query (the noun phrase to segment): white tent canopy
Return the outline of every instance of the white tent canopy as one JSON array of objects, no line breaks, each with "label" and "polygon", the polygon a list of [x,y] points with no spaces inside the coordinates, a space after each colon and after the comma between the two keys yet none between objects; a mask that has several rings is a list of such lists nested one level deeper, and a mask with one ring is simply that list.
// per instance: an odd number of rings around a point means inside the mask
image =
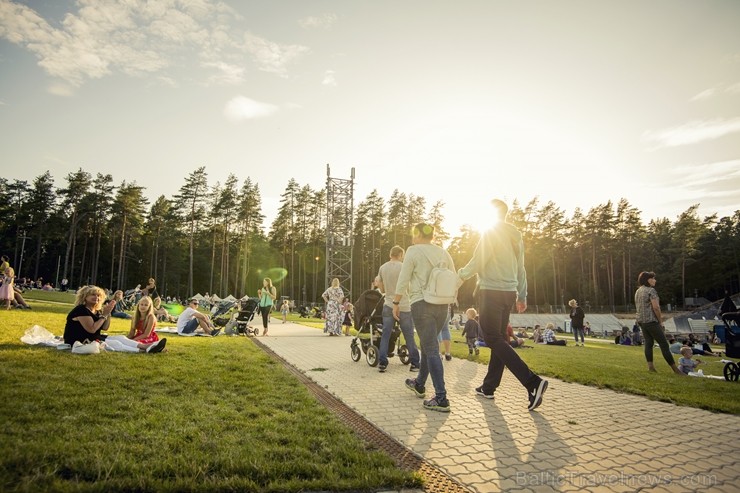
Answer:
[{"label": "white tent canopy", "polygon": [[191,298],[192,299],[198,299],[196,300],[201,301],[205,299],[204,296],[199,293],[198,293]]},{"label": "white tent canopy", "polygon": [[225,301],[229,301],[232,302],[236,301],[236,299],[233,295],[229,294],[226,298],[224,298]]}]

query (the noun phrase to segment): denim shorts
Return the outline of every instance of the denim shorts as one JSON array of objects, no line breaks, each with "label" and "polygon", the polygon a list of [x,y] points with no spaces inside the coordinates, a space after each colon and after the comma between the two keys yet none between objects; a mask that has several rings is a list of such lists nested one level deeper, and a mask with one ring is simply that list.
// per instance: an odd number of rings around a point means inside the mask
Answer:
[{"label": "denim shorts", "polygon": [[199,322],[197,318],[192,318],[194,319],[189,320],[183,328],[182,332],[180,333],[185,334],[189,334],[194,332],[199,326]]},{"label": "denim shorts", "polygon": [[443,328],[438,335],[438,341],[441,342],[444,340],[449,341],[451,340],[451,335],[448,322],[446,323]]}]

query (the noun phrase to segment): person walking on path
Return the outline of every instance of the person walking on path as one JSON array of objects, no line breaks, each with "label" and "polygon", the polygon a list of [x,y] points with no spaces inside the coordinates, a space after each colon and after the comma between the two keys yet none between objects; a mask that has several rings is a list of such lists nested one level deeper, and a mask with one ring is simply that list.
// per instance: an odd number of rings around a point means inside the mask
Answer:
[{"label": "person walking on path", "polygon": [[288,299],[284,300],[281,306],[282,323],[284,324],[287,323],[287,316],[290,311],[290,307]]},{"label": "person walking on path", "polygon": [[501,383],[504,367],[508,368],[527,390],[529,401],[528,410],[536,409],[542,402],[542,397],[548,386],[548,382],[532,372],[507,341],[506,330],[509,323],[511,307],[516,302],[518,313],[523,313],[527,307],[527,280],[524,265],[524,248],[521,234],[512,224],[505,222],[509,208],[502,200],[494,199],[491,203],[496,224],[482,235],[468,264],[459,271],[461,279],[468,279],[477,274],[480,293],[480,304],[479,323],[486,344],[492,351],[487,373],[481,386],[475,389],[476,393],[484,398],[493,399],[494,393]]},{"label": "person walking on path", "polygon": [[345,296],[344,292],[340,286],[340,282],[338,278],[333,278],[330,288],[329,286],[322,295],[322,297],[326,303],[325,326],[324,332],[329,334],[329,336],[340,336],[342,332],[343,312],[341,303]]},{"label": "person walking on path", "polygon": [[276,292],[276,288],[274,287],[270,278],[263,278],[263,287],[257,291],[257,296],[259,299],[259,310],[262,317],[263,327],[263,336],[268,336],[268,325],[270,313],[272,310],[274,302],[277,297]]},{"label": "person walking on path", "polygon": [[653,360],[653,345],[657,342],[665,360],[675,373],[679,375],[684,375],[677,366],[665,335],[658,295],[655,287],[657,280],[654,272],[644,271],[638,275],[638,288],[635,293],[636,315],[637,322],[642,330],[644,339],[644,351],[649,372],[656,372]]},{"label": "person walking on path", "polygon": [[[420,222],[412,228],[413,245],[406,250],[392,303],[394,319],[400,320],[400,303],[404,293],[409,297],[412,319],[420,340],[421,352],[419,373],[415,379],[407,379],[405,385],[420,398],[425,397],[425,385],[427,377],[431,376],[435,394],[433,398],[423,401],[423,408],[441,412],[450,412],[450,405],[447,395],[444,378],[444,367],[440,357],[437,337],[447,322],[448,304],[433,304],[424,300],[423,291],[427,284],[431,272],[440,262],[444,262],[449,270],[455,271],[453,260],[447,251],[432,243],[434,236],[434,226]],[[431,259],[436,259],[434,266]]]},{"label": "person walking on path", "polygon": [[[384,305],[382,310],[383,330],[380,343],[379,354],[379,371],[384,373],[388,364],[389,343],[395,320],[393,313],[393,301],[396,294],[396,287],[401,270],[405,252],[402,247],[395,245],[390,249],[389,260],[380,267],[377,278],[377,286],[385,295]],[[408,296],[402,293],[399,303],[399,324],[409,353],[410,365],[410,371],[419,371],[420,358],[414,337],[414,328],[412,320],[411,307]]]},{"label": "person walking on path", "polygon": [[571,299],[568,304],[571,308],[570,314],[571,324],[575,340],[575,345],[578,346],[578,339],[580,333],[581,342],[581,346],[585,346],[584,335],[584,323],[585,313],[583,309],[579,307],[575,299]]},{"label": "person walking on path", "polygon": [[477,319],[477,311],[471,307],[466,310],[466,314],[467,320],[462,330],[462,335],[466,337],[466,341],[469,351],[469,356],[475,355],[479,355],[479,349],[476,343],[480,336],[480,328]]}]

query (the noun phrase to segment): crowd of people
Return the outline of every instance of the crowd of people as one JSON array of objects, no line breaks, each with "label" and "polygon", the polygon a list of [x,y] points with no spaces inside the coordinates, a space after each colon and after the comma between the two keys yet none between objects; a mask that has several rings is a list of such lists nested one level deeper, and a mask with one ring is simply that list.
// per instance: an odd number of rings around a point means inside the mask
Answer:
[{"label": "crowd of people", "polygon": [[[457,271],[449,253],[434,242],[434,226],[424,223],[415,224],[412,231],[412,245],[405,250],[397,244],[389,250],[389,260],[381,266],[371,288],[383,294],[382,329],[378,351],[378,369],[382,374],[386,371],[391,353],[390,340],[395,326],[399,327],[408,350],[410,369],[416,376],[405,380],[404,385],[423,401],[423,408],[449,413],[450,405],[444,378],[444,360],[452,360],[450,325],[460,329],[471,358],[480,354],[480,347],[490,347],[491,354],[486,375],[474,392],[482,398],[493,399],[505,368],[509,369],[527,392],[530,411],[541,405],[548,382],[532,371],[515,350],[526,347],[526,341],[547,345],[566,345],[566,340],[558,338],[555,324],[535,325],[530,336],[525,328],[514,329],[509,320],[512,307],[522,314],[527,308],[527,282],[522,235],[507,219],[508,206],[500,200],[492,200],[492,214],[499,221],[481,236],[468,263]],[[190,298],[179,316],[172,316],[164,306],[154,278],[150,278],[144,287],[138,286],[131,294],[118,290],[109,295],[102,287],[86,286],[77,291],[74,308],[67,317],[63,340],[70,345],[92,340],[104,341],[109,349],[118,351],[156,353],[165,350],[166,339],[159,339],[155,330],[158,322],[174,322],[180,335],[201,334],[215,336],[221,332],[209,315],[199,310],[217,301],[215,297]],[[644,353],[649,373],[657,371],[653,361],[653,349],[657,344],[666,363],[676,374],[685,375],[702,362],[692,356],[720,356],[706,342],[700,342],[692,336],[681,342],[666,339],[656,286],[656,273],[645,271],[638,276],[639,287],[635,293],[636,322],[631,335],[627,328],[616,335],[615,344],[636,345],[644,341]],[[455,274],[460,284],[473,277],[477,278],[478,308],[469,307],[458,316],[454,315],[452,303],[430,300],[426,291],[430,273],[440,267]],[[337,277],[321,295],[326,306],[316,314],[324,318],[324,332],[332,337],[349,335],[356,313]],[[257,309],[261,318],[263,336],[268,336],[271,313],[278,310],[285,324],[292,308],[288,300],[279,301],[276,288],[270,278],[265,278],[256,293]],[[13,269],[3,255],[0,297],[8,309],[12,306],[27,306],[15,281]],[[585,336],[592,332],[578,301],[571,299],[569,317],[575,346],[585,346]],[[112,316],[132,321],[127,336],[105,336]],[[49,285],[40,278],[32,283],[24,282],[28,287],[44,289]],[[427,380],[431,380],[433,391],[427,396]],[[67,289],[69,283],[64,278],[59,289]],[[179,299],[167,297],[165,301],[179,303]],[[414,337],[414,331],[418,334],[419,348]],[[677,365],[673,355],[681,355]]]}]

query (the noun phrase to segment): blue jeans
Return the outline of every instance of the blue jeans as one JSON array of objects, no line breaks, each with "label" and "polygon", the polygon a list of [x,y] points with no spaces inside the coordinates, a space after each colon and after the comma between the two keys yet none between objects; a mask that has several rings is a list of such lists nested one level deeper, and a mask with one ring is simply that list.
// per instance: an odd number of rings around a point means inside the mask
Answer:
[{"label": "blue jeans", "polygon": [[[411,365],[419,367],[420,360],[419,353],[414,338],[414,329],[411,312],[402,312],[399,313],[400,319],[400,328],[403,334],[405,342],[409,352],[410,360]],[[383,326],[383,332],[381,338],[379,352],[379,364],[387,366],[388,362],[389,343],[395,320],[393,316],[391,307],[384,305],[382,310]]]},{"label": "blue jeans", "polygon": [[534,374],[506,340],[506,329],[509,322],[511,308],[515,303],[517,296],[517,292],[512,292],[482,289],[480,293],[480,325],[486,345],[491,348],[491,356],[489,362],[488,370],[482,385],[484,393],[494,392],[500,384],[504,368],[508,368],[525,388],[530,389],[539,383],[540,378]]},{"label": "blue jeans", "polygon": [[426,378],[431,375],[436,397],[440,401],[446,399],[446,392],[444,378],[444,367],[440,356],[437,338],[446,323],[448,312],[448,306],[431,304],[423,300],[411,304],[411,312],[414,325],[419,336],[421,348],[420,369],[416,378],[417,386],[425,386]]}]

